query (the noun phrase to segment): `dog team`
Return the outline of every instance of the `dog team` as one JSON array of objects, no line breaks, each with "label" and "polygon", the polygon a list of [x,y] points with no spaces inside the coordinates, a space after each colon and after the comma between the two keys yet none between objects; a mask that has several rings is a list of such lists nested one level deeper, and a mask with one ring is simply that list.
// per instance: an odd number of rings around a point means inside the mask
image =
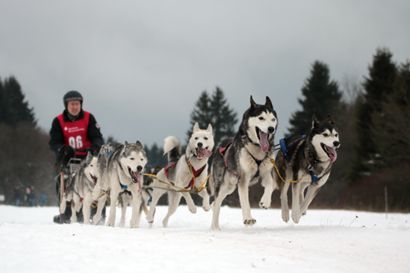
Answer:
[{"label": "dog team", "polygon": [[[116,209],[119,204],[122,208],[120,226],[124,226],[127,207],[132,207],[130,227],[135,229],[139,226],[142,211],[146,214],[146,219],[151,226],[154,222],[156,207],[161,196],[168,194],[168,211],[162,222],[164,227],[168,226],[170,217],[174,214],[183,197],[191,213],[195,213],[197,209],[191,195],[198,194],[202,199],[202,208],[206,211],[212,210],[211,228],[215,230],[220,229],[219,219],[222,205],[225,198],[237,189],[242,212],[243,222],[246,226],[254,225],[257,221],[252,217],[249,195],[252,185],[260,183],[264,190],[259,203],[260,208],[270,208],[272,193],[276,190],[280,190],[282,220],[288,222],[290,217],[288,199],[288,191],[291,186],[291,219],[297,224],[320,189],[328,179],[333,165],[337,158],[337,150],[340,146],[339,136],[333,121],[329,118],[319,121],[313,118],[310,132],[303,136],[296,136],[280,140],[278,145],[273,145],[278,126],[278,117],[268,96],[264,104],[257,104],[251,96],[249,107],[244,113],[235,137],[223,139],[217,146],[214,142],[212,124],[202,129],[196,122],[184,152],[177,137],[169,136],[165,138],[163,150],[168,160],[167,165],[155,174],[144,173],[148,159],[142,143],[103,144],[97,155],[88,154],[79,167],[68,176],[70,186],[66,186],[60,196],[60,213],[64,213],[67,204],[71,204],[71,222],[76,222],[81,211],[84,224],[100,224],[104,222],[103,211],[109,200],[109,213],[105,225],[116,226]],[[91,215],[92,206],[97,208],[95,214]]]}]

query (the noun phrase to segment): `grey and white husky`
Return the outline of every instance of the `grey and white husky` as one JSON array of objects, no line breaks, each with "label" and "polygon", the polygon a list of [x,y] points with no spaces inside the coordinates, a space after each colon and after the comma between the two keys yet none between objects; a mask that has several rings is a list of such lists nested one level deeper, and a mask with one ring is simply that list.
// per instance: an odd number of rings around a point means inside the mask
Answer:
[{"label": "grey and white husky", "polygon": [[214,190],[210,191],[216,196],[212,208],[213,208],[212,229],[219,229],[219,220],[220,208],[225,197],[233,192],[238,185],[238,190],[243,217],[243,221],[245,225],[253,225],[256,221],[251,214],[249,200],[249,186],[260,181],[265,190],[260,202],[260,207],[267,208],[271,206],[271,197],[272,193],[277,187],[272,178],[272,165],[270,159],[274,140],[274,136],[278,125],[277,115],[273,108],[270,98],[266,97],[265,105],[258,105],[250,96],[250,107],[245,111],[238,131],[234,138],[225,140],[214,154],[211,171],[210,184]]},{"label": "grey and white husky", "polygon": [[[188,191],[197,189],[199,194],[203,200],[202,208],[206,211],[210,210],[209,199],[209,194],[204,186],[208,176],[208,160],[212,153],[214,146],[213,130],[210,123],[206,129],[200,129],[198,123],[195,123],[192,135],[191,135],[184,155],[181,155],[181,148],[180,141],[176,138],[171,136],[164,139],[164,152],[168,157],[168,165],[157,173],[157,178],[150,184],[153,188],[152,199],[149,212],[147,216],[147,220],[151,225],[154,220],[155,208],[159,199],[164,193],[168,192],[168,212],[166,216],[163,220],[163,226],[166,227],[170,217],[176,210],[180,202],[182,195],[187,203],[189,209],[192,213],[196,213],[196,207]],[[181,189],[181,192],[175,189]],[[169,187],[170,184],[174,187]]]},{"label": "grey and white husky", "polygon": [[278,170],[273,170],[273,178],[281,188],[281,198],[282,218],[286,223],[289,219],[289,211],[287,191],[292,183],[292,220],[297,224],[301,217],[306,211],[308,207],[322,186],[327,182],[333,165],[337,158],[337,150],[340,146],[339,135],[330,116],[327,120],[320,122],[313,117],[311,132],[305,137],[298,137],[290,138],[282,147],[276,157],[276,165]]},{"label": "grey and white husky", "polygon": [[108,161],[106,166],[102,166],[100,183],[93,193],[94,200],[98,200],[98,207],[96,216],[92,221],[96,223],[100,222],[102,208],[105,204],[108,192],[110,197],[110,211],[107,223],[108,226],[115,226],[116,210],[116,205],[121,192],[128,191],[132,194],[132,207],[131,228],[135,228],[139,226],[141,209],[143,201],[142,194],[143,179],[142,175],[144,168],[147,163],[147,157],[142,144],[138,141],[135,143],[126,143],[123,145],[118,145],[114,147],[114,151],[108,157]]},{"label": "grey and white husky", "polygon": [[93,191],[98,179],[97,156],[94,156],[90,153],[88,153],[86,159],[81,163],[81,167],[75,174],[73,178],[74,180],[73,188],[72,211],[71,222],[73,223],[77,221],[76,213],[80,212],[81,208],[83,214],[84,224],[90,224],[91,207],[93,200],[92,195]]}]

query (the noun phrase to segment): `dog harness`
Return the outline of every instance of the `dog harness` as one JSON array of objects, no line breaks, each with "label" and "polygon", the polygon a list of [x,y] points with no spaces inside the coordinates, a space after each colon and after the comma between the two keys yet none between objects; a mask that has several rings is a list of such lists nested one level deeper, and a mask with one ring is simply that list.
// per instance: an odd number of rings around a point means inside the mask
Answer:
[{"label": "dog harness", "polygon": [[[202,167],[200,169],[196,170],[189,161],[185,155],[186,162],[191,173],[192,177],[188,185],[188,186],[185,187],[185,189],[193,189],[195,185],[195,180],[200,176],[207,166],[207,164],[206,164]],[[206,179],[205,181],[205,186],[206,184]],[[201,187],[203,187],[202,184]]]},{"label": "dog harness", "polygon": [[81,119],[73,121],[68,121],[64,120],[64,115],[62,114],[58,115],[57,118],[59,122],[62,132],[64,140],[64,145],[70,146],[75,149],[75,156],[86,156],[87,154],[86,150],[92,147],[91,141],[89,140],[87,132],[90,118],[90,113],[85,111],[84,110],[84,115]]}]

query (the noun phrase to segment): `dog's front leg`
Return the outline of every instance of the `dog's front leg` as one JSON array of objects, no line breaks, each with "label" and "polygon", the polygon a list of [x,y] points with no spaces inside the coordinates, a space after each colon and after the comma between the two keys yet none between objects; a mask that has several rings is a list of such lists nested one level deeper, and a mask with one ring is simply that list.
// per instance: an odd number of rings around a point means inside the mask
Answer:
[{"label": "dog's front leg", "polygon": [[191,196],[190,193],[186,192],[183,192],[182,194],[184,198],[191,213],[195,214],[197,211],[197,209]]},{"label": "dog's front leg", "polygon": [[198,193],[199,197],[200,195],[202,199],[202,207],[204,210],[205,211],[209,211],[210,209],[210,204],[209,200],[210,198],[208,193],[205,187],[203,190]]},{"label": "dog's front leg", "polygon": [[81,202],[80,198],[76,195],[74,196],[73,197],[71,203],[71,217],[70,219],[71,223],[76,223],[77,221],[77,207],[79,211],[81,207]]},{"label": "dog's front leg", "polygon": [[126,196],[126,193],[124,193],[118,198],[122,199],[120,200],[121,208],[121,216],[119,225],[120,227],[124,227],[125,225],[126,212],[128,205],[128,196]]},{"label": "dog's front leg", "polygon": [[174,214],[180,202],[180,200],[182,196],[182,194],[178,192],[172,192],[174,193],[170,193],[169,196],[171,200],[169,200],[168,212],[164,219],[163,220],[163,226],[167,228],[168,224],[170,216]]},{"label": "dog's front leg", "polygon": [[285,182],[281,191],[280,200],[281,198],[281,213],[282,219],[284,222],[288,222],[289,220],[289,212],[288,195],[288,191],[290,184],[289,182]]},{"label": "dog's front leg", "polygon": [[244,224],[248,226],[256,224],[256,220],[252,217],[250,208],[249,197],[249,183],[250,179],[247,177],[243,177],[245,178],[241,180],[238,185],[238,191],[241,207],[242,208],[243,220]]},{"label": "dog's front leg", "polygon": [[106,204],[107,196],[108,198],[107,194],[102,195],[97,201],[97,209],[95,215],[94,214],[93,219],[92,223],[96,225],[100,223],[102,215],[102,212]]},{"label": "dog's front leg", "polygon": [[320,188],[320,186],[318,185],[310,185],[307,190],[306,195],[304,201],[301,205],[301,212],[306,212],[309,205],[310,205],[314,198],[317,194]]},{"label": "dog's front leg", "polygon": [[92,194],[90,193],[86,193],[84,197],[83,204],[83,209],[82,214],[83,212],[83,218],[84,224],[90,224],[90,215],[92,199]]},{"label": "dog's front leg", "polygon": [[297,182],[299,183],[293,183],[292,186],[292,219],[294,223],[298,223],[300,219],[301,215],[300,200],[300,196],[302,189],[302,182]]},{"label": "dog's front leg", "polygon": [[[154,186],[152,194],[151,193],[152,198],[149,211],[146,217],[147,221],[150,224],[151,228],[154,221],[154,218],[155,214],[156,206],[158,202],[162,195],[166,193],[166,191],[162,189],[156,188],[157,186],[157,184],[153,184]],[[154,183],[157,181],[155,179],[153,183]],[[159,182],[156,183],[158,183],[158,188],[159,186]]]},{"label": "dog's front leg", "polygon": [[267,171],[263,177],[262,175],[262,181],[261,183],[264,188],[264,192],[259,204],[260,208],[268,209],[271,205],[271,199],[273,191],[277,188],[276,184],[273,179],[272,177],[272,173],[270,170],[268,173]]},{"label": "dog's front leg", "polygon": [[116,210],[116,206],[118,198],[119,193],[117,190],[113,189],[111,189],[110,196],[110,213],[108,218],[107,225],[110,226],[114,227],[115,226]]},{"label": "dog's front leg", "polygon": [[132,215],[130,225],[131,228],[137,228],[139,227],[141,211],[142,202],[142,198],[141,193],[136,190],[137,191],[132,191]]}]

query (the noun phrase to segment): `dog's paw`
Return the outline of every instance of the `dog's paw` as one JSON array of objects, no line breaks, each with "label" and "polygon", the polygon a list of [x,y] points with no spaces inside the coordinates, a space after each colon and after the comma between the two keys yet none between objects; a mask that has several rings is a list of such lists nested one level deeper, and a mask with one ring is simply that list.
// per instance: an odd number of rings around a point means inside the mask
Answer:
[{"label": "dog's paw", "polygon": [[298,224],[301,216],[300,215],[299,213],[292,213],[292,219],[295,224]]},{"label": "dog's paw", "polygon": [[259,206],[260,208],[267,209],[271,206],[266,204],[267,203],[261,202],[260,201]]},{"label": "dog's paw", "polygon": [[196,214],[197,213],[197,209],[194,205],[194,207],[190,207],[189,209],[191,213]]},{"label": "dog's paw", "polygon": [[166,228],[168,225],[168,219],[164,219],[162,222],[164,228]]},{"label": "dog's paw", "polygon": [[255,224],[256,222],[256,220],[254,219],[246,219],[245,218],[244,223],[246,226],[251,226]]},{"label": "dog's paw", "polygon": [[280,216],[282,216],[282,220],[287,223],[289,220],[289,210],[285,211],[282,211],[282,215]]},{"label": "dog's paw", "polygon": [[132,228],[139,228],[139,225],[136,223],[131,223],[130,226]]},{"label": "dog's paw", "polygon": [[222,229],[218,226],[220,225],[214,225],[214,223],[211,227],[212,230],[215,231],[219,231]]},{"label": "dog's paw", "polygon": [[208,211],[212,208],[208,205],[208,206],[203,205],[205,206],[202,206],[203,210],[207,212]]}]

